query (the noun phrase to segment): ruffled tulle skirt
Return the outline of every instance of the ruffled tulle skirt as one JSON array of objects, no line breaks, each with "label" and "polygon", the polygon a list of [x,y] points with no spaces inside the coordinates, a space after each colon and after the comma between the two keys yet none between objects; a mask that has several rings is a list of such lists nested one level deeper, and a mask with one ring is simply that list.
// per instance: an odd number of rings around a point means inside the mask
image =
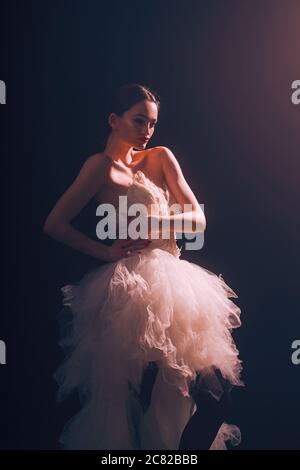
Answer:
[{"label": "ruffled tulle skirt", "polygon": [[[77,389],[83,407],[65,426],[60,438],[61,447],[71,449],[177,449],[183,429],[197,408],[188,390],[198,374],[202,377],[203,386],[218,400],[222,395],[223,389],[214,372],[216,367],[232,385],[244,385],[240,379],[241,363],[230,330],[240,326],[240,309],[230,298],[238,297],[222,278],[200,266],[181,259],[166,250],[146,248],[140,254],[111,263],[107,263],[88,273],[77,283],[62,288],[64,306],[59,315],[59,321],[62,328],[60,344],[66,357],[54,375],[58,383],[58,400],[62,399]],[[150,405],[145,415],[137,398],[140,389],[143,373],[148,364],[154,361],[158,366],[158,373],[153,389]],[[235,426],[224,423],[221,427],[211,449],[225,449],[225,443],[229,438],[234,445],[240,441],[239,429]]]}]

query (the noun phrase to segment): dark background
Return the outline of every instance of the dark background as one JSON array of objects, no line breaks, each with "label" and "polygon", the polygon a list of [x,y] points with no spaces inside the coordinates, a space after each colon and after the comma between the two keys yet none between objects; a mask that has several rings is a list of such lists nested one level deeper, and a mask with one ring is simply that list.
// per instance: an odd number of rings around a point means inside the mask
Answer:
[{"label": "dark background", "polygon": [[[0,134],[2,165],[2,299],[0,337],[7,344],[7,365],[1,366],[1,449],[55,449],[62,426],[77,408],[75,399],[59,405],[55,401],[56,386],[52,376],[61,359],[58,343],[57,314],[61,307],[60,287],[77,279],[99,263],[52,240],[42,233],[42,226],[48,213],[58,198],[73,180],[87,157],[100,150],[103,131],[102,119],[108,96],[115,87],[128,82],[146,83],[159,93],[162,104],[159,122],[149,146],[164,145],[174,152],[195,195],[204,206],[207,222],[204,248],[197,252],[183,252],[182,257],[223,275],[224,279],[238,293],[243,325],[234,335],[244,366],[245,388],[235,390],[235,412],[231,422],[240,425],[242,436],[241,449],[300,449],[299,412],[300,368],[291,363],[291,342],[300,337],[299,302],[299,189],[300,107],[290,101],[292,80],[300,79],[300,58],[299,41],[300,3],[296,0],[228,1],[115,1],[111,3],[92,0],[1,1],[0,14],[0,77],[7,85],[7,104],[0,107]],[[96,221],[92,202],[74,222],[88,233],[92,233]]]}]

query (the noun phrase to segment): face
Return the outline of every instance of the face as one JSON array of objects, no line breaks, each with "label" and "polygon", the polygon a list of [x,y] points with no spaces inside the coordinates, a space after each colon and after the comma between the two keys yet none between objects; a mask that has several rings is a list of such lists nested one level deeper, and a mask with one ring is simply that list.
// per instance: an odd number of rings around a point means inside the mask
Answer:
[{"label": "face", "polygon": [[110,123],[118,137],[136,149],[143,150],[146,146],[148,142],[143,139],[148,138],[148,140],[152,137],[158,117],[158,109],[156,103],[148,100],[144,100],[137,103],[128,110],[120,117],[112,113]]}]

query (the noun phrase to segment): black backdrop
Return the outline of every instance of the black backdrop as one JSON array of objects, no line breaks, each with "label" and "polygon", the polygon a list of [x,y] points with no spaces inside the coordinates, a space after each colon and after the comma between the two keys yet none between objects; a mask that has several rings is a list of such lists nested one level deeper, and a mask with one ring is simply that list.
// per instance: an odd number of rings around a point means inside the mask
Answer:
[{"label": "black backdrop", "polygon": [[[55,449],[62,425],[77,407],[76,400],[59,405],[55,401],[55,384],[51,376],[61,359],[56,316],[61,307],[60,287],[79,278],[98,263],[51,240],[42,233],[43,222],[54,203],[75,177],[85,159],[101,148],[102,130],[101,117],[110,91],[116,86],[130,82],[144,82],[158,91],[162,101],[161,115],[151,145],[166,145],[177,156],[187,180],[205,211],[207,222],[204,248],[197,252],[183,252],[182,257],[222,275],[239,296],[243,325],[234,335],[244,366],[245,388],[235,391],[235,415],[231,421],[240,426],[242,433],[241,449],[271,449],[300,448],[299,416],[300,368],[291,363],[291,342],[300,337],[299,302],[299,130],[300,108],[291,103],[291,83],[300,76],[299,34],[300,4],[295,0],[231,1],[138,1],[54,0],[1,1],[0,14],[0,79],[6,82],[8,103],[0,108],[0,134],[2,165],[2,300],[0,337],[7,345],[7,364],[0,366],[1,390],[1,449]],[[94,205],[90,203],[74,223],[91,234],[95,223]]]}]

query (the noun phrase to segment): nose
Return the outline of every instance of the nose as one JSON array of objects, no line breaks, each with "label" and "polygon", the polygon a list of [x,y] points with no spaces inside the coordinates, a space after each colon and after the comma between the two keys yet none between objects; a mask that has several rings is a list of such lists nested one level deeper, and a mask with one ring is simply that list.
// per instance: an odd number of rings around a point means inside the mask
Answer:
[{"label": "nose", "polygon": [[146,136],[148,136],[149,137],[151,133],[151,126],[150,128],[151,124],[149,123],[144,127],[144,131],[143,135]]}]

